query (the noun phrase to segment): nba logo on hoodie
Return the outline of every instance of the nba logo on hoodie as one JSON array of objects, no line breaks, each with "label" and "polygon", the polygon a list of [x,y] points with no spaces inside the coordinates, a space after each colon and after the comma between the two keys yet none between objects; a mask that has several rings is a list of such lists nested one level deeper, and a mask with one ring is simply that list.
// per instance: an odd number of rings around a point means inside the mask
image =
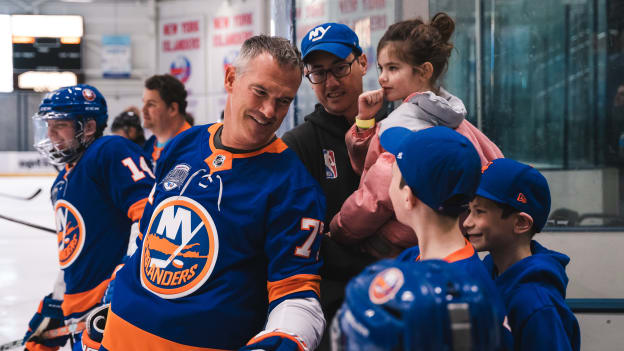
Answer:
[{"label": "nba logo on hoodie", "polygon": [[336,179],[338,176],[335,157],[334,152],[333,150],[329,150],[323,149],[324,160],[325,164],[326,176],[327,179]]}]

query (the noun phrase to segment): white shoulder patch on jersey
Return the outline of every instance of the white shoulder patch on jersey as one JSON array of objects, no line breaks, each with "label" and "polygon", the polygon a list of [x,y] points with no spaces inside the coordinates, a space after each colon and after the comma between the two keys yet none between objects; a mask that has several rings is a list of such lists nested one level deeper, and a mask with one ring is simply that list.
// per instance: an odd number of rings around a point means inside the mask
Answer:
[{"label": "white shoulder patch on jersey", "polygon": [[191,168],[188,164],[177,164],[174,168],[170,170],[161,183],[163,187],[167,192],[181,186],[183,184],[187,177]]}]

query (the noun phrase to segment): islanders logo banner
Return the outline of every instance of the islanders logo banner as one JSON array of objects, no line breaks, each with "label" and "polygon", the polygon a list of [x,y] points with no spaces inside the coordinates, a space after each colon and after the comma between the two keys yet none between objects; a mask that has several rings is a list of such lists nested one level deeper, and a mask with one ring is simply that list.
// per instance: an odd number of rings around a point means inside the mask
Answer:
[{"label": "islanders logo banner", "polygon": [[86,232],[83,218],[78,210],[70,203],[64,200],[58,200],[55,204],[55,213],[57,236],[57,242],[59,253],[59,262],[62,269],[69,267],[78,257],[84,245]]},{"label": "islanders logo banner", "polygon": [[200,288],[210,276],[217,260],[219,245],[217,232],[213,220],[205,208],[192,199],[182,196],[165,199],[157,206],[152,215],[142,247],[141,258],[140,278],[143,287],[161,298],[172,299],[187,296]]}]

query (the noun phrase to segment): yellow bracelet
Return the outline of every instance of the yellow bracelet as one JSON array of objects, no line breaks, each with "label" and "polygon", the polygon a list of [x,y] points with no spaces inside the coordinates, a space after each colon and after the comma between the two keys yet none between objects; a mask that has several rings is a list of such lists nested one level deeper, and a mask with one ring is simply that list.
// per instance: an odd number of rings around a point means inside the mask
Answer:
[{"label": "yellow bracelet", "polygon": [[361,129],[366,130],[371,128],[375,126],[375,119],[373,118],[365,120],[360,119],[356,118],[355,121],[357,127]]}]

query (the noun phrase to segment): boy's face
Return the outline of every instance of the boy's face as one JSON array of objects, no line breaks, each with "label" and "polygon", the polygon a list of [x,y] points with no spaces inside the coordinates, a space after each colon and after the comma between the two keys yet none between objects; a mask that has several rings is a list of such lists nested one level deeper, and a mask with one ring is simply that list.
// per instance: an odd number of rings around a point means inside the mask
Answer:
[{"label": "boy's face", "polygon": [[473,246],[478,251],[491,251],[501,247],[505,247],[513,239],[514,231],[514,214],[506,218],[502,218],[502,214],[503,210],[490,200],[477,195],[469,204],[469,208],[470,212],[463,224],[467,232],[468,239]]},{"label": "boy's face", "polygon": [[407,191],[410,191],[408,186],[400,187],[402,176],[398,166],[396,162],[393,162],[392,175],[391,183],[389,189],[389,194],[397,220],[403,224],[407,224],[410,213],[405,208],[406,197]]}]

